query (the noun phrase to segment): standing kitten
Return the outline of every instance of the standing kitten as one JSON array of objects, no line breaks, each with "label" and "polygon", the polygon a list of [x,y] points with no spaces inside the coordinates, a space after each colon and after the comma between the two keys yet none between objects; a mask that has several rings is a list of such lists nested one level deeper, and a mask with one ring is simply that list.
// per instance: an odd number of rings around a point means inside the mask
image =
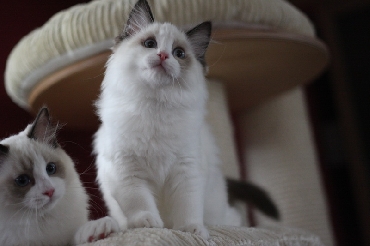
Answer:
[{"label": "standing kitten", "polygon": [[[0,245],[38,245],[68,245],[73,242],[76,231],[81,227],[79,233],[77,233],[75,243],[81,243],[96,240],[112,231],[101,229],[94,232],[96,228],[100,229],[102,225],[116,225],[108,217],[92,222],[87,223],[88,219],[88,197],[74,168],[74,164],[71,159],[56,141],[56,127],[51,127],[48,110],[44,107],[39,113],[34,123],[26,127],[26,129],[18,134],[0,141],[0,198],[1,202],[0,213]],[[114,227],[113,231],[119,229]]]},{"label": "standing kitten", "polygon": [[204,76],[205,64],[205,53],[210,40],[211,30],[211,22],[205,22],[184,33],[170,23],[159,24],[154,21],[149,5],[145,0],[139,0],[130,14],[126,27],[121,35],[117,37],[113,53],[108,62],[100,97],[97,103],[98,111],[102,124],[95,136],[94,150],[97,155],[98,180],[111,216],[117,220],[122,228],[153,227],[166,227],[191,232],[206,238],[210,235],[203,224],[219,224],[240,225],[240,216],[228,205],[225,182],[219,167],[220,161],[214,139],[205,120],[207,99],[208,95]]}]

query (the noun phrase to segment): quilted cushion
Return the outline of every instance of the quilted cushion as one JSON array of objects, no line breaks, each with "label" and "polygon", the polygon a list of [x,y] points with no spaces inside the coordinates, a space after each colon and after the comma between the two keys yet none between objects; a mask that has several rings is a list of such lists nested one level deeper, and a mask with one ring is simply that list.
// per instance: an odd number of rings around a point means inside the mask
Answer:
[{"label": "quilted cushion", "polygon": [[[77,5],[56,14],[46,23],[23,38],[12,51],[7,61],[5,80],[7,92],[14,102],[24,108],[29,108],[28,97],[30,92],[39,81],[60,68],[106,50],[112,46],[113,39],[120,31],[126,19],[136,0],[96,0],[89,3]],[[167,21],[183,27],[190,26],[205,20],[212,20],[215,26],[246,26],[254,28],[266,28],[286,31],[291,33],[314,37],[314,28],[308,19],[299,11],[287,2],[280,0],[189,0],[184,1],[176,0],[148,0],[157,21]]]},{"label": "quilted cushion", "polygon": [[301,230],[286,228],[269,228],[267,229],[257,228],[235,227],[227,226],[216,226],[212,227],[209,227],[210,237],[208,240],[204,240],[198,236],[188,233],[175,230],[152,228],[148,228],[134,229],[112,235],[106,239],[92,243],[84,244],[84,246],[103,246],[107,245],[114,246],[122,245],[129,246],[272,246],[322,246],[322,244],[318,237]]}]

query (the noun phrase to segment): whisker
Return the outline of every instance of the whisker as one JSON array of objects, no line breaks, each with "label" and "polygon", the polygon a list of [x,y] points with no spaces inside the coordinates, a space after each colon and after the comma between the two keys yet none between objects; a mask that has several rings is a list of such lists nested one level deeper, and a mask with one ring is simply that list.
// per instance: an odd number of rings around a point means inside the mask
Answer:
[{"label": "whisker", "polygon": [[90,153],[90,151],[89,151],[80,144],[73,141],[64,141],[60,143],[64,148],[66,144],[73,144],[79,147],[83,150]]},{"label": "whisker", "polygon": [[[89,200],[90,205],[89,210],[91,211],[95,211],[96,213],[105,214],[106,209],[104,208],[106,207],[101,206],[99,203],[92,199]],[[93,196],[93,197],[98,198],[100,198],[98,199],[104,202],[104,200],[97,196]]]},{"label": "whisker", "polygon": [[90,163],[90,165],[81,173],[79,173],[80,176],[83,175],[89,174],[87,173],[95,167],[94,162],[96,161],[92,161],[92,163]]},{"label": "whisker", "polygon": [[24,203],[26,202],[22,201],[18,203],[15,203],[7,204],[4,206],[13,206],[22,204],[26,204]]}]

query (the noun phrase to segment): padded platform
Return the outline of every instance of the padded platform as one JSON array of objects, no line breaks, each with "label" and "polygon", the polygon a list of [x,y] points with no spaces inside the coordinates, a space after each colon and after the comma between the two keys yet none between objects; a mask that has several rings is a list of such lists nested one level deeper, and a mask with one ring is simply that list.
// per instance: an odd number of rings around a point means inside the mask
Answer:
[{"label": "padded platform", "polygon": [[[207,61],[210,67],[209,77],[225,82],[230,108],[235,112],[248,108],[297,85],[309,82],[322,71],[328,61],[328,53],[324,44],[314,37],[314,28],[306,16],[288,2],[281,0],[219,0],[215,3],[209,0],[190,0],[185,2],[169,0],[148,0],[156,20],[171,22],[185,29],[204,20],[211,20],[214,24],[213,42],[207,54]],[[75,6],[58,13],[42,26],[23,38],[13,50],[8,59],[6,70],[6,88],[9,95],[18,105],[34,113],[43,105],[49,106],[54,116],[71,128],[96,129],[97,123],[92,104],[97,97],[104,72],[104,65],[110,52],[114,37],[118,34],[136,0],[96,0],[89,3]]]},{"label": "padded platform", "polygon": [[[215,29],[213,36],[214,42],[210,45],[207,55],[207,62],[209,66],[209,72],[208,77],[222,81],[225,85],[230,108],[232,112],[242,111],[286,90],[290,89],[297,85],[309,82],[326,66],[328,59],[327,51],[325,45],[316,39],[309,37],[279,32],[242,29]],[[98,96],[100,85],[104,75],[104,65],[111,52],[106,51],[69,65],[52,73],[37,83],[31,91],[28,100],[31,111],[35,113],[46,103],[61,122],[66,122],[68,127],[90,129],[97,129],[98,122],[94,112],[93,102]]]},{"label": "padded platform", "polygon": [[153,228],[147,228],[133,229],[123,232],[112,234],[109,238],[95,242],[95,243],[84,244],[84,246],[122,246],[198,246],[272,246],[323,246],[322,242],[315,236],[302,230],[286,228],[269,228],[265,229],[259,228],[234,227],[220,226],[215,226],[213,227],[209,227],[210,234],[210,238],[206,240],[192,234],[174,230]]}]

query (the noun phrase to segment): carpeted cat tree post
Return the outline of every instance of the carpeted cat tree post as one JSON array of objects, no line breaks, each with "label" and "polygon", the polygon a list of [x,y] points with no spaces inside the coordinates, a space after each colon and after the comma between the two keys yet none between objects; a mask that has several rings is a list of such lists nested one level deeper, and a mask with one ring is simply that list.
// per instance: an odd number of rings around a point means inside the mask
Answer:
[{"label": "carpeted cat tree post", "polygon": [[[98,245],[290,245],[333,245],[333,239],[326,211],[325,198],[322,190],[313,143],[306,113],[305,104],[300,85],[311,81],[324,69],[328,61],[328,54],[325,45],[316,38],[313,26],[304,14],[283,0],[191,0],[187,1],[173,0],[149,0],[155,19],[161,22],[167,21],[185,28],[209,19],[214,23],[213,40],[207,54],[210,97],[208,118],[216,135],[224,164],[223,169],[226,176],[237,178],[246,178],[266,189],[277,203],[283,219],[278,223],[272,222],[260,215],[256,215],[257,228],[219,226],[210,228],[211,237],[207,242],[191,234],[167,229],[137,229],[117,234],[96,243]],[[92,103],[97,97],[104,74],[104,65],[109,55],[113,40],[120,30],[136,0],[96,0],[89,3],[75,6],[57,14],[41,27],[23,38],[13,50],[8,59],[6,70],[6,88],[9,95],[18,105],[34,113],[43,105],[47,104],[55,118],[67,124],[67,128],[95,130],[99,126]]]}]

